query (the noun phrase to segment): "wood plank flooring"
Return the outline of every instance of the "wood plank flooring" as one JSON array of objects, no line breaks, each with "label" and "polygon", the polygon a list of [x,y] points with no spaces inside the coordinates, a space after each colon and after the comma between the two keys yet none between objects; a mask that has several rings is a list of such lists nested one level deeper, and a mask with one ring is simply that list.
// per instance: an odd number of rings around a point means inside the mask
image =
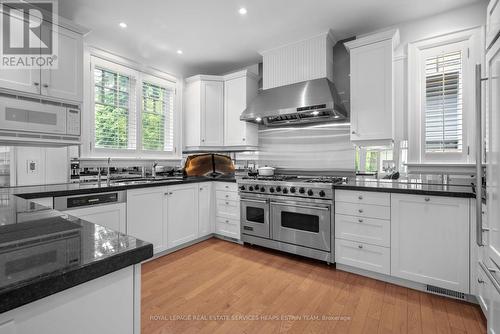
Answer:
[{"label": "wood plank flooring", "polygon": [[149,262],[142,266],[142,334],[177,333],[387,333],[486,333],[485,321],[478,306],[405,288],[341,271],[320,262],[257,247],[243,246],[216,239],[211,239]]}]

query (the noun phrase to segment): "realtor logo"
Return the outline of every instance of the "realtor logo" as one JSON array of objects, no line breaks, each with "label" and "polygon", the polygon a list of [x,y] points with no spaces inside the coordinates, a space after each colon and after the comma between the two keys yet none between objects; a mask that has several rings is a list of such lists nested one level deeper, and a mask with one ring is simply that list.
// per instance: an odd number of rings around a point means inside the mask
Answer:
[{"label": "realtor logo", "polygon": [[0,68],[5,69],[32,69],[36,68],[49,69],[57,68],[57,62],[58,38],[57,31],[58,25],[57,4],[56,0],[32,0],[28,1],[16,0],[4,0],[0,2],[1,35],[0,33],[1,43],[1,59]]}]

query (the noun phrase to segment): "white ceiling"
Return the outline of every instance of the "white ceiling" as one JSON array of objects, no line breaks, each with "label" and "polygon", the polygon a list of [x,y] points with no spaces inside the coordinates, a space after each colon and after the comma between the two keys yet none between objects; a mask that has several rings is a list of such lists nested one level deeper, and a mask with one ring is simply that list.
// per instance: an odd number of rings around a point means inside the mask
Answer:
[{"label": "white ceiling", "polygon": [[[312,36],[332,29],[336,37],[343,38],[367,32],[410,20],[416,19],[474,3],[482,0],[143,0],[59,0],[59,11],[62,16],[92,30],[86,39],[88,43],[177,75],[186,76],[194,74],[221,74],[260,61],[259,51],[264,50]],[[239,7],[247,7],[248,14],[242,17],[238,12]],[[128,26],[125,30],[118,26],[119,22],[126,22]],[[177,48],[184,50],[181,56],[176,53]]]}]

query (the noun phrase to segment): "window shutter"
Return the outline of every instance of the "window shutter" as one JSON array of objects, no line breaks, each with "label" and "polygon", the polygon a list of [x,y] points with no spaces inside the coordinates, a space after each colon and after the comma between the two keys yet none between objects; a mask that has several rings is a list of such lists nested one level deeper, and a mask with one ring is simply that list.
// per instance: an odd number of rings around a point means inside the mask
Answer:
[{"label": "window shutter", "polygon": [[96,67],[94,71],[95,132],[95,148],[122,149],[136,149],[136,128],[133,87],[133,78],[107,69]]},{"label": "window shutter", "polygon": [[425,153],[432,153],[443,152],[448,153],[460,153],[463,149],[463,129],[462,76],[463,56],[461,51],[457,51],[427,58],[425,64]]},{"label": "window shutter", "polygon": [[142,145],[144,150],[155,151],[173,151],[173,140],[174,142],[173,127],[174,97],[175,93],[174,89],[169,87],[164,87],[150,82],[144,81],[142,84]]}]

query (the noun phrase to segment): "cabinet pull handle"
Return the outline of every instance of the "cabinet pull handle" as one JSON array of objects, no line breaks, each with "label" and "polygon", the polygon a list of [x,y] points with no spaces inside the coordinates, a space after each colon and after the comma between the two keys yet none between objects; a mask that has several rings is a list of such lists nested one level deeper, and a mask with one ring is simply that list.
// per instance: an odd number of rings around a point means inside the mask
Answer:
[{"label": "cabinet pull handle", "polygon": [[37,82],[32,83],[35,85],[33,86],[39,86],[39,83]]},{"label": "cabinet pull handle", "polygon": [[482,231],[485,232],[491,231],[490,230],[490,228],[486,227],[482,227]]},{"label": "cabinet pull handle", "polygon": [[478,277],[477,282],[480,284],[484,284],[485,283],[484,280],[483,280],[479,278]]},{"label": "cabinet pull handle", "polygon": [[363,198],[362,194],[361,196],[360,194],[358,197],[359,200],[362,200]]},{"label": "cabinet pull handle", "polygon": [[242,138],[242,141],[246,141],[246,138]]},{"label": "cabinet pull handle", "polygon": [[47,84],[43,84],[44,89],[45,88],[48,88],[50,86]]},{"label": "cabinet pull handle", "polygon": [[226,198],[229,198],[229,195],[225,195]]},{"label": "cabinet pull handle", "polygon": [[361,223],[363,222],[363,219],[358,219],[358,222]]},{"label": "cabinet pull handle", "polygon": [[425,197],[424,201],[425,200],[427,202],[431,201],[430,200],[430,198],[429,197]]},{"label": "cabinet pull handle", "polygon": [[363,213],[363,209],[358,209],[359,214],[360,213]]},{"label": "cabinet pull handle", "polygon": [[360,249],[363,249],[363,245],[358,245],[359,250]]},{"label": "cabinet pull handle", "polygon": [[352,131],[351,134],[356,134],[356,131]]},{"label": "cabinet pull handle", "polygon": [[225,204],[228,205],[229,205],[229,202],[226,201]]},{"label": "cabinet pull handle", "polygon": [[205,139],[200,140],[203,142],[205,142]]},{"label": "cabinet pull handle", "polygon": [[224,187],[227,189],[230,187],[227,185]]},{"label": "cabinet pull handle", "polygon": [[495,268],[488,268],[487,266],[487,270],[492,273],[496,273],[498,270]]},{"label": "cabinet pull handle", "polygon": [[202,189],[204,188],[200,188],[200,191],[204,190]]}]

